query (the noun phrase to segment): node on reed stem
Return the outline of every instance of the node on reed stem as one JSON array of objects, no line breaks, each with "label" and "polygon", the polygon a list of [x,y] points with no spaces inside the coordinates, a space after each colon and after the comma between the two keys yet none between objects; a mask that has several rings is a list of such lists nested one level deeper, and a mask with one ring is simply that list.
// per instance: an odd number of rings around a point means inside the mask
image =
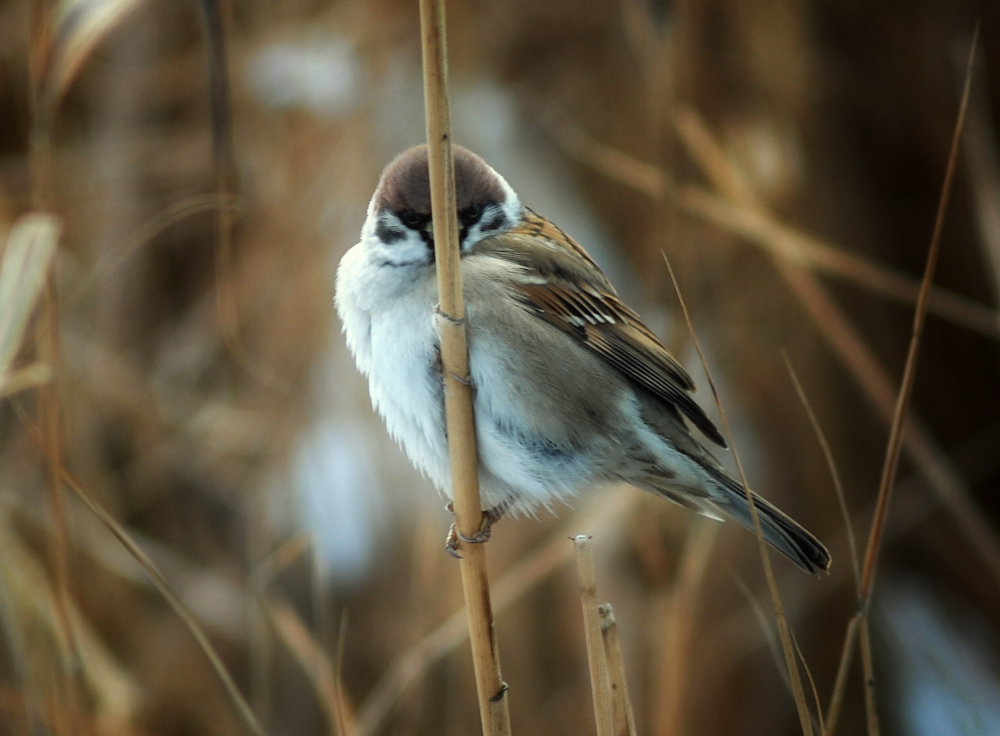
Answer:
[{"label": "node on reed stem", "polygon": [[612,701],[614,730],[615,736],[636,736],[635,718],[627,687],[620,641],[617,624],[612,605],[607,603],[598,606],[599,621],[608,670]]}]

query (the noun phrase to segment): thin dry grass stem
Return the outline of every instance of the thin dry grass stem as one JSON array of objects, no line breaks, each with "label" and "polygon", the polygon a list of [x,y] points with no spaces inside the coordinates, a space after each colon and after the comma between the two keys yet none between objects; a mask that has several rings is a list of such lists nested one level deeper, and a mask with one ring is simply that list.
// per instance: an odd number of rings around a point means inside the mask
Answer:
[{"label": "thin dry grass stem", "polygon": [[[848,545],[856,593],[860,598],[860,565],[853,525],[840,478],[830,447],[804,390],[787,354],[783,349],[782,355],[798,396],[809,417],[810,423],[820,444],[834,483],[840,509],[843,517],[845,533]],[[853,646],[843,650],[823,732],[833,733],[835,729],[846,691],[847,677],[854,650]],[[822,721],[822,709],[816,707]],[[852,619],[851,626],[856,626],[856,622]]]},{"label": "thin dry grass stem", "polygon": [[[741,177],[725,167],[732,167],[692,110],[678,112],[678,130],[687,146],[698,146],[699,160],[716,186],[723,182],[730,182],[736,188],[723,190],[730,196],[737,191],[741,198],[733,201],[694,185],[677,185],[660,169],[600,143],[550,106],[540,119],[557,144],[571,156],[610,177],[654,199],[665,198],[685,213],[756,245],[772,255],[801,267],[851,282],[899,302],[914,305],[919,292],[919,281],[884,265],[849,252],[779,221],[766,211],[754,196],[748,203],[741,197],[752,194]],[[933,288],[928,311],[972,330],[995,338],[1000,336],[1000,311],[972,301],[940,287]]]},{"label": "thin dry grass stem", "polygon": [[[769,620],[761,602],[753,595],[745,581],[732,569],[729,573],[734,583],[750,608],[756,625],[785,687],[790,695],[794,696],[790,679],[787,674],[782,649],[770,625]],[[820,717],[811,714],[813,727],[817,732],[824,733],[824,728],[821,710],[816,695],[810,669],[806,665],[793,630],[790,629],[797,656],[802,663],[814,691],[814,697]],[[738,659],[740,655],[731,648],[727,651],[734,659]],[[801,573],[796,571],[794,577],[798,580]],[[743,637],[745,638],[746,625],[743,629]]]},{"label": "thin dry grass stem", "polygon": [[[272,578],[271,570],[276,551],[270,550],[270,517],[264,505],[264,494],[258,489],[248,495],[247,531],[244,535],[244,554],[250,573],[247,578],[247,592],[242,601],[246,623],[246,642],[249,658],[249,692],[251,705],[260,723],[268,730],[272,725],[273,703],[272,675],[274,660],[274,639],[271,626],[266,616],[266,589]],[[282,550],[285,545],[279,545],[278,550]]]},{"label": "thin dry grass stem", "polygon": [[612,698],[614,731],[615,736],[636,736],[635,718],[626,680],[621,645],[616,618],[611,603],[605,603],[598,607],[600,627],[607,664]]},{"label": "thin dry grass stem", "polygon": [[[54,180],[52,141],[52,125],[59,101],[75,75],[97,44],[134,6],[134,2],[110,0],[86,3],[79,0],[63,0],[52,6],[43,0],[31,3],[30,46],[31,50],[30,79],[32,114],[30,149],[32,180],[31,200],[36,211],[53,210]],[[68,578],[68,521],[61,477],[63,470],[63,435],[57,382],[53,381],[41,385],[40,425],[46,448],[45,464],[48,480],[53,521],[49,545],[56,586],[56,605],[61,632],[63,685],[66,710],[71,714],[77,711],[77,690],[74,674],[80,656],[70,612],[72,606]],[[59,301],[54,274],[49,273],[37,339],[37,353],[54,377],[59,375],[61,359],[59,328]]]},{"label": "thin dry grass stem", "polygon": [[[56,591],[44,565],[21,539],[8,516],[0,514],[0,578],[3,582],[4,596],[0,597],[0,613],[7,629],[8,642],[17,642],[27,630],[36,632],[31,638],[44,631],[47,639],[57,642],[61,635],[57,614]],[[68,609],[80,655],[79,673],[88,695],[87,702],[95,720],[110,732],[118,733],[138,715],[142,698],[140,686],[107,648],[78,608],[70,600]],[[37,669],[29,664],[23,683],[25,690],[30,691],[29,702],[41,695],[42,689]],[[69,710],[65,707],[55,715],[81,727],[81,720],[89,717],[86,712]],[[31,703],[30,709],[35,716],[40,707]]]},{"label": "thin dry grass stem", "polygon": [[818,691],[811,671],[802,651],[797,638],[792,629],[791,633],[793,642],[797,656],[805,672],[810,688],[816,710],[814,725],[822,736],[826,736],[827,732],[824,722],[823,713]]},{"label": "thin dry grass stem", "polygon": [[869,622],[869,617],[866,615],[858,617],[859,646],[861,651],[862,669],[864,685],[866,723],[868,736],[879,736],[880,731],[879,720],[877,711],[876,688]]},{"label": "thin dry grass stem", "polygon": [[693,327],[687,307],[668,257],[665,252],[661,252],[684,315],[686,324],[704,370],[722,421],[725,433],[740,475],[750,508],[766,579],[774,608],[783,653],[802,731],[805,736],[813,736],[812,718],[804,692],[789,629],[756,508],[743,466],[736,448],[731,429],[706,359]]},{"label": "thin dry grass stem", "polygon": [[592,693],[597,736],[615,736],[614,717],[610,678],[599,618],[591,537],[586,535],[577,535],[573,540],[576,553],[577,570]]},{"label": "thin dry grass stem", "polygon": [[[891,422],[896,394],[892,380],[834,300],[816,277],[796,264],[775,254],[774,265],[806,312],[820,334],[848,369],[868,399],[887,423]],[[960,527],[965,537],[980,554],[998,580],[1000,580],[1000,538],[973,499],[967,485],[944,452],[916,416],[911,414],[903,440],[909,456]],[[559,127],[550,123],[555,139],[570,154],[608,176],[647,195],[656,197],[671,195],[666,176],[660,170],[595,141],[570,123],[562,121]],[[705,151],[691,150],[699,162],[709,154]],[[685,199],[681,196],[682,210],[698,214],[684,205]],[[563,131],[569,125],[569,134]]]},{"label": "thin dry grass stem", "polygon": [[[228,63],[228,41],[232,10],[230,0],[200,0],[205,27],[205,40],[207,49],[212,142],[217,196],[221,202],[230,202],[235,198],[236,175]],[[235,210],[227,205],[216,208],[216,308],[224,342],[235,362],[251,377],[263,386],[282,393],[288,393],[291,389],[287,382],[269,371],[248,353],[240,337],[240,316],[233,272],[233,231]]]},{"label": "thin dry grass stem", "polygon": [[[419,0],[428,155],[439,304],[436,322],[440,338],[442,369],[444,376],[445,410],[456,526],[460,536],[472,537],[479,531],[482,519],[478,480],[472,395],[464,321],[465,317],[461,276],[454,174],[451,140],[445,13],[443,0]],[[510,732],[507,686],[502,679],[492,613],[485,546],[462,541],[459,545],[461,570],[482,726],[485,736],[507,736]]]},{"label": "thin dry grass stem", "polygon": [[[748,606],[746,610],[734,612],[713,628],[708,637],[713,650],[728,655],[736,662],[759,646],[759,640],[746,634],[751,617],[759,624],[761,618],[760,607],[767,597],[754,597],[745,591]],[[900,497],[907,502],[899,504],[886,530],[886,540],[897,538],[913,528],[940,508],[940,499],[933,495],[916,493],[917,489],[924,487],[923,479],[918,471],[899,484]],[[955,447],[954,453],[960,468],[973,480],[986,478],[999,466],[995,448],[1000,437],[1000,423],[979,433]],[[848,566],[836,566],[831,569],[829,581],[816,595],[800,601],[799,617],[819,608],[825,598],[837,591],[849,573]],[[874,511],[874,502],[854,514],[853,523],[855,527],[869,523]],[[792,587],[801,574],[798,570],[791,570],[781,579],[782,587]],[[766,644],[773,650],[772,637],[769,627],[759,627]],[[842,531],[839,538],[830,545],[831,549],[846,548],[846,534]],[[827,719],[828,732],[833,733],[829,709]],[[743,591],[746,586],[736,577],[736,585]],[[853,633],[851,641],[856,641],[857,632]],[[849,652],[852,657],[855,653],[852,647]]]},{"label": "thin dry grass stem", "polygon": [[[53,4],[45,0],[36,0],[30,4],[29,45],[29,78],[31,113],[30,158],[32,207],[40,212],[53,211],[54,179],[52,128],[59,102],[78,71],[96,46],[137,3],[131,0],[101,0],[97,2],[62,0]],[[44,381],[41,386],[39,407],[41,432],[45,450],[44,462],[50,493],[51,512],[53,519],[49,536],[49,547],[56,588],[55,603],[60,629],[62,692],[55,707],[75,718],[78,710],[76,674],[80,657],[79,645],[71,615],[72,603],[68,579],[68,521],[61,475],[63,471],[63,433],[57,381]],[[59,300],[55,276],[48,268],[51,252],[46,260],[47,279],[42,314],[36,337],[36,352],[51,377],[58,377],[60,370]],[[53,252],[58,238],[58,223],[50,225]],[[57,733],[64,729],[63,717],[56,712]],[[22,383],[32,376],[21,374]],[[6,375],[0,370],[0,385]],[[69,728],[75,732],[77,725],[70,723]]]},{"label": "thin dry grass stem", "polygon": [[[118,540],[141,566],[170,607],[181,619],[211,664],[242,719],[248,731],[256,736],[267,736],[222,660],[217,653],[192,612],[178,596],[153,562],[131,538],[127,532],[83,487],[68,471],[62,469],[60,479]],[[39,441],[36,432],[29,428]]]},{"label": "thin dry grass stem", "polygon": [[327,578],[326,561],[314,539],[312,542],[310,559],[310,577],[309,588],[311,603],[311,612],[314,622],[313,629],[320,648],[325,651],[336,645],[330,638],[330,629],[331,619],[329,598],[326,594],[326,587],[324,583]]},{"label": "thin dry grass stem", "polygon": [[72,308],[88,293],[107,278],[128,259],[169,227],[186,218],[201,213],[214,211],[219,208],[228,208],[237,213],[238,203],[236,198],[231,196],[227,199],[218,193],[188,197],[172,204],[127,236],[119,247],[103,254],[98,260],[78,282],[70,293],[63,301],[66,308]]},{"label": "thin dry grass stem", "polygon": [[[638,496],[623,491],[609,494],[585,513],[574,517],[557,529],[551,536],[549,542],[511,567],[494,585],[495,612],[499,615],[533,588],[572,560],[575,549],[564,542],[576,529],[587,528],[595,533],[606,530],[623,518],[626,512],[632,508]],[[371,736],[379,731],[400,699],[429,668],[442,659],[463,641],[469,633],[463,608],[453,614],[406,652],[398,657],[369,694],[357,714],[355,736]]]},{"label": "thin dry grass stem", "polygon": [[678,734],[684,732],[683,726],[685,686],[688,680],[690,654],[693,643],[697,604],[720,527],[718,523],[695,517],[691,522],[691,527],[682,557],[676,584],[671,596],[667,620],[664,625],[666,640],[661,689],[657,698],[658,706],[655,718],[656,727],[653,731],[658,734]]},{"label": "thin dry grass stem", "polygon": [[[887,423],[892,421],[895,392],[891,378],[831,296],[813,276],[787,264],[776,261],[777,268],[805,309],[819,332],[849,370],[866,396]],[[1000,581],[1000,541],[995,530],[977,506],[966,483],[946,454],[915,415],[911,413],[903,442],[911,459],[962,530],[964,536],[979,553],[996,577]]]},{"label": "thin dry grass stem", "polygon": [[[59,477],[63,462],[63,442],[57,381],[41,385],[39,395],[39,423],[48,451],[43,459],[48,487],[52,522],[47,535],[48,554],[54,572],[56,616],[59,626],[61,690],[54,704],[58,732],[77,730],[73,723],[66,724],[64,714],[72,720],[78,710],[79,699],[75,674],[79,668],[79,653],[70,612],[72,606],[68,569],[68,527],[63,489]],[[47,2],[36,0],[31,5],[31,20],[29,44],[32,50],[31,96],[32,114],[30,143],[31,199],[33,208],[41,213],[54,211],[54,173],[51,135],[56,103],[49,101],[46,82],[51,52],[61,44],[50,24],[54,16]],[[48,366],[56,379],[59,374],[61,358],[59,330],[59,306],[55,275],[47,268],[41,315],[35,334],[35,350],[42,363]]]},{"label": "thin dry grass stem", "polygon": [[[859,608],[855,618],[859,619],[858,624],[849,626],[844,642],[841,663],[845,670],[851,660],[846,651],[853,647],[855,632],[861,648],[865,687],[866,719],[869,736],[877,736],[879,729],[875,695],[875,682],[870,640],[868,617],[877,565],[905,434],[908,408],[914,382],[928,300],[939,252],[945,215],[951,192],[971,89],[973,65],[979,34],[978,21],[973,36],[966,69],[964,85],[929,250],[927,256],[924,275],[914,315],[911,341],[891,423],[890,433],[880,485],[859,584]],[[847,676],[838,671],[837,683]]]},{"label": "thin dry grass stem", "polygon": [[779,643],[775,636],[763,606],[763,600],[758,601],[743,578],[738,575],[735,570],[730,570],[731,578],[746,602],[750,609],[758,629],[773,660],[776,669],[789,693],[792,694],[791,684],[787,674],[786,669],[783,665],[783,657]]},{"label": "thin dry grass stem", "polygon": [[856,649],[855,644],[857,640],[858,629],[861,618],[852,614],[847,629],[836,676],[827,711],[827,724],[828,734],[835,734],[847,689],[848,678]]},{"label": "thin dry grass stem", "polygon": [[[914,305],[919,292],[919,282],[907,275],[885,266],[826,244],[813,236],[777,221],[770,214],[734,204],[696,187],[685,187],[680,194],[686,212],[759,246],[796,265],[861,286],[874,293],[906,305]],[[1000,312],[940,287],[935,287],[930,298],[930,311],[936,315],[968,329],[995,339],[1000,337]]]},{"label": "thin dry grass stem", "polygon": [[328,730],[333,736],[348,736],[354,732],[351,723],[351,709],[345,698],[339,683],[339,666],[341,649],[338,645],[337,658],[333,663],[299,616],[287,601],[279,597],[270,597],[267,603],[267,612],[278,637],[292,655],[310,683],[325,718]]},{"label": "thin dry grass stem", "polygon": [[46,0],[32,0],[30,7],[29,47],[30,51],[29,76],[31,115],[31,127],[29,145],[29,163],[31,182],[31,206],[37,212],[53,212],[54,182],[53,153],[51,143],[51,125],[55,110],[49,93],[48,72],[52,61],[51,54],[58,44],[52,25],[53,9]]},{"label": "thin dry grass stem", "polygon": [[[798,395],[822,448],[834,483],[841,512],[843,516],[845,532],[849,550],[856,594],[860,605],[861,595],[861,581],[860,564],[852,521],[838,472],[832,454],[821,427],[795,371],[786,353],[782,351],[783,358]],[[857,634],[858,618],[853,615],[848,627],[835,681],[827,711],[826,728],[829,734],[835,733],[844,699],[851,664],[853,660],[855,638]]]},{"label": "thin dry grass stem", "polygon": [[834,484],[839,506],[844,524],[856,590],[860,595],[860,562],[850,512],[848,508],[839,473],[829,444],[791,362],[786,352],[782,349],[782,356],[798,396],[806,412],[813,430],[821,447]]},{"label": "thin dry grass stem", "polygon": [[[63,470],[64,448],[60,402],[57,381],[40,386],[40,426],[46,449],[43,460],[49,489],[50,510],[52,522],[48,536],[50,561],[54,572],[57,616],[60,625],[61,667],[64,704],[68,713],[75,714],[79,709],[80,701],[75,673],[79,670],[80,656],[75,628],[71,617],[72,597],[69,585],[69,537],[67,511],[63,487],[60,477]],[[58,299],[54,274],[50,271],[47,280],[36,344],[39,357],[58,376],[61,363],[58,317]]]},{"label": "thin dry grass stem", "polygon": [[926,315],[927,303],[938,257],[945,215],[950,197],[958,157],[962,131],[970,94],[974,56],[980,28],[977,23],[968,62],[963,92],[956,123],[922,284],[914,316],[911,341],[894,413],[875,513],[861,574],[861,592],[864,614],[868,610],[880,548],[900,455],[910,397],[915,379],[917,362]]},{"label": "thin dry grass stem", "polygon": [[[751,619],[760,618],[757,609],[768,600],[765,595],[747,599],[748,608],[728,615],[725,620],[716,625],[708,636],[713,650],[733,657],[734,661],[747,655],[760,645],[760,639],[746,635],[746,631]],[[897,538],[912,529],[940,508],[940,502],[936,497],[915,493],[924,486],[920,474],[915,474],[900,484],[900,495],[905,497],[905,503],[901,503],[886,530],[886,540]],[[798,616],[805,616],[809,611],[819,609],[824,599],[838,591],[840,583],[847,583],[848,566],[836,566],[831,569],[829,581],[816,595],[799,601]],[[874,509],[874,502],[854,515],[854,526],[870,522]],[[792,569],[779,580],[783,588],[793,586],[802,573]],[[984,477],[996,467],[992,461],[985,472],[980,467],[969,472],[978,477]],[[830,545],[831,549],[846,548],[846,537],[842,534]],[[991,450],[997,445],[990,431]],[[828,732],[830,719],[827,713]],[[961,453],[960,447],[955,453]]]},{"label": "thin dry grass stem", "polygon": [[269,554],[256,565],[251,573],[251,578],[259,589],[264,590],[272,580],[291,565],[313,547],[313,537],[307,532],[302,532],[292,536],[280,544]]}]

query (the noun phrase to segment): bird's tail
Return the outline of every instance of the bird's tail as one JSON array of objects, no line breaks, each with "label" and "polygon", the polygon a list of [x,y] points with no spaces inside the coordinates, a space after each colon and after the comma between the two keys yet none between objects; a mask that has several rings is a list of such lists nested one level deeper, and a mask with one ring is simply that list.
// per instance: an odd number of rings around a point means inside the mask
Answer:
[{"label": "bird's tail", "polygon": [[[831,562],[831,556],[825,545],[801,525],[768,501],[751,491],[764,539],[803,570],[811,574],[828,570]],[[726,492],[728,503],[717,503],[716,508],[752,532],[755,528],[748,500],[743,486],[722,473],[720,480]]]},{"label": "bird's tail", "polygon": [[[645,474],[642,478],[630,478],[631,482],[705,516],[721,521],[725,515],[755,534],[755,529],[747,497],[742,485],[730,477],[719,466],[701,463],[708,476],[701,483],[711,483],[715,490],[707,495],[704,486],[695,490],[690,487],[678,484],[674,475]],[[813,534],[765,499],[751,491],[764,539],[804,571],[813,574],[830,569],[831,557],[826,547]]]}]

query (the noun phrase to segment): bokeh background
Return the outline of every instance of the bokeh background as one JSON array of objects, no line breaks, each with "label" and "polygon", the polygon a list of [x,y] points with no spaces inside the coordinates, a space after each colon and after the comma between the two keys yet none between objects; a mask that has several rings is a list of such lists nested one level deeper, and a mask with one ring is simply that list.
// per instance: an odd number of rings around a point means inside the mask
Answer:
[{"label": "bokeh background", "polygon": [[[0,733],[239,734],[247,729],[191,633],[129,553],[71,493],[54,494],[48,467],[54,454],[152,559],[204,629],[268,734],[470,734],[479,728],[456,563],[441,548],[450,518],[438,496],[386,436],[345,347],[332,305],[335,264],[356,239],[382,165],[424,136],[417,2],[409,0],[187,2],[7,0],[0,5],[0,227],[5,233],[32,208],[53,211],[63,226],[48,296],[26,333],[16,366],[42,359],[54,369],[50,384],[4,397],[0,413]],[[660,253],[667,253],[678,275],[752,484],[824,539],[834,554],[832,574],[813,580],[774,557],[783,601],[825,709],[855,597],[845,529],[829,468],[782,356],[793,365],[831,446],[856,534],[867,539],[895,394],[910,338],[913,298],[933,230],[974,24],[982,22],[969,110],[944,232],[935,299],[925,332],[910,424],[876,589],[873,628],[877,696],[886,734],[1000,733],[1000,493],[1000,173],[994,117],[1000,115],[1000,6],[992,0],[550,0],[453,0],[447,3],[455,138],[488,158],[532,207],[557,222],[594,254],[636,309],[692,369],[704,407],[713,405]],[[774,652],[773,618],[753,537],[626,488],[587,496],[552,517],[501,521],[489,546],[499,640],[515,735],[592,733],[589,685],[569,535],[593,534],[600,598],[615,605],[639,734],[793,734],[799,725]],[[864,729],[861,667],[854,663],[839,733]],[[227,64],[212,67],[207,45],[213,13],[225,18]],[[231,128],[219,123],[228,92]]]}]

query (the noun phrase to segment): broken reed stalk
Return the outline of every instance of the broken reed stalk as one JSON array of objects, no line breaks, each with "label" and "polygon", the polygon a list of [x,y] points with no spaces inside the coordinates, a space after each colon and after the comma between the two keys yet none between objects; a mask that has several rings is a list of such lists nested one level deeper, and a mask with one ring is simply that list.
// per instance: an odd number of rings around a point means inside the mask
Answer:
[{"label": "broken reed stalk", "polygon": [[593,699],[597,736],[615,736],[611,686],[607,658],[600,626],[596,593],[596,584],[590,536],[578,535],[574,539],[589,668]]},{"label": "broken reed stalk", "polygon": [[[574,555],[574,549],[564,544],[575,529],[607,530],[620,523],[627,512],[634,508],[638,496],[623,492],[606,495],[590,507],[586,513],[574,516],[550,535],[549,542],[510,567],[493,587],[496,614],[506,610],[537,585],[568,563]],[[459,609],[407,651],[398,656],[360,707],[355,722],[356,730],[354,736],[372,736],[379,732],[400,700],[431,667],[442,659],[464,640],[469,633],[463,609]]]},{"label": "broken reed stalk", "polygon": [[[903,376],[897,396],[875,510],[861,573],[858,611],[848,628],[844,641],[841,665],[846,667],[850,659],[847,650],[854,647],[856,637],[860,643],[864,673],[866,713],[869,736],[878,736],[879,727],[874,692],[874,678],[868,621],[877,564],[905,433],[908,408],[914,382],[923,329],[941,241],[944,220],[954,179],[962,133],[970,96],[973,67],[980,29],[978,21],[973,34],[966,70],[963,90],[930,245],[913,320],[912,334]],[[838,671],[837,682],[847,675]]]},{"label": "broken reed stalk", "polygon": [[[474,419],[465,327],[451,141],[444,3],[440,0],[420,0],[420,16],[428,153],[439,304],[436,320],[440,341],[454,508],[457,532],[468,537],[474,536],[481,526],[482,512],[478,485]],[[470,544],[459,541],[460,564],[483,732],[485,736],[505,736],[510,733],[507,688],[501,676],[483,544]]]},{"label": "broken reed stalk", "polygon": [[635,718],[627,687],[620,641],[617,624],[612,605],[608,603],[598,606],[599,623],[607,664],[612,701],[614,736],[636,736]]},{"label": "broken reed stalk", "polygon": [[797,710],[803,736],[813,736],[812,717],[805,696],[792,639],[777,585],[758,514],[744,469],[735,445],[732,432],[712,375],[692,324],[689,313],[674,272],[665,252],[661,251],[684,316],[686,324],[704,370],[723,425],[725,434],[737,466],[750,509],[766,580],[773,605],[788,676]]}]

